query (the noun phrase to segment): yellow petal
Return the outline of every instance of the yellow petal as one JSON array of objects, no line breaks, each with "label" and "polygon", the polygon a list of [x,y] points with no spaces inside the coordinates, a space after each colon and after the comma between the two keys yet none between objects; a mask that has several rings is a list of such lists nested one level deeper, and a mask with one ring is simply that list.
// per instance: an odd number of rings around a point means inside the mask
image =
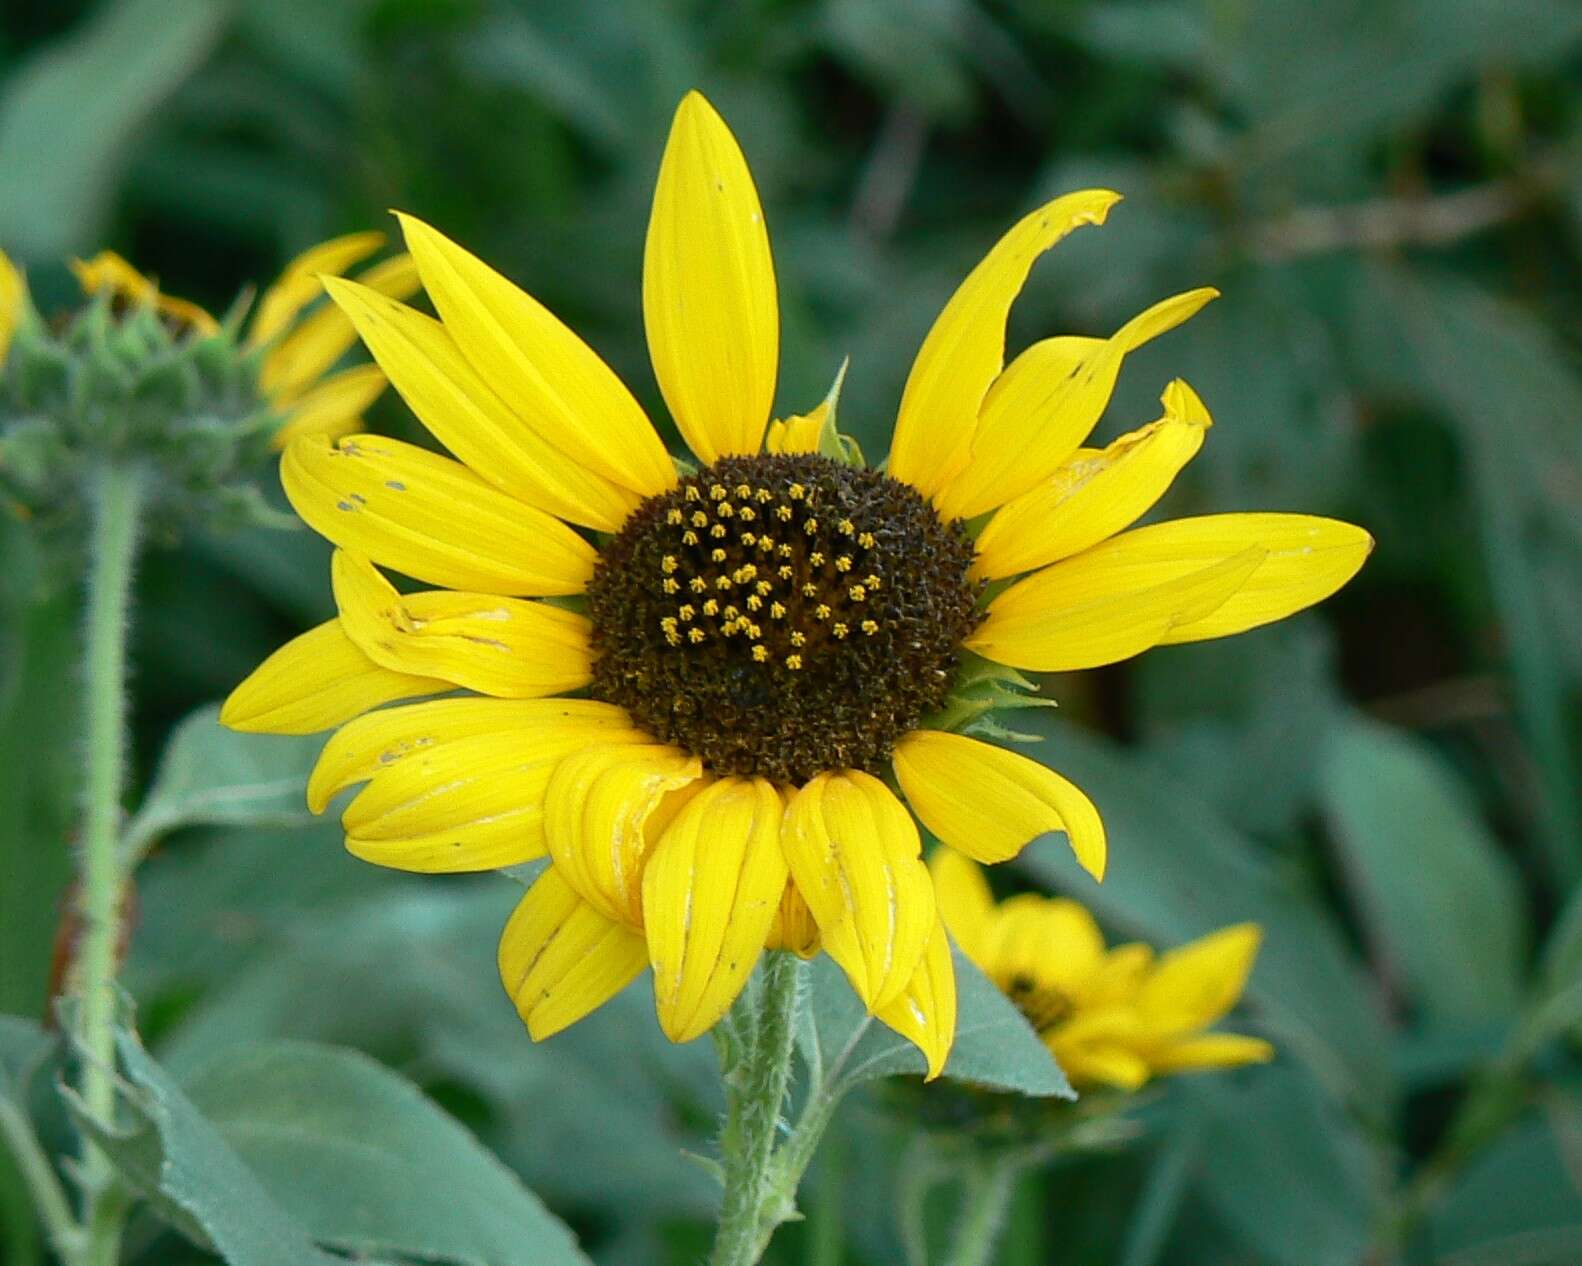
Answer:
[{"label": "yellow petal", "polygon": [[985,622],[964,642],[970,649],[1002,664],[1035,671],[1071,671],[1122,661],[1169,639],[1172,629],[1207,619],[1247,582],[1266,557],[1256,545],[1211,562],[1196,559],[1191,570],[1167,565],[1109,571],[1090,562],[1095,555],[1151,529],[1143,529],[1046,568],[1012,586],[991,603]]},{"label": "yellow petal", "polygon": [[1148,1061],[1154,1073],[1170,1073],[1184,1071],[1228,1068],[1268,1062],[1275,1057],[1275,1048],[1265,1040],[1247,1035],[1211,1033],[1175,1042],[1149,1052]]},{"label": "yellow petal", "polygon": [[567,757],[554,772],[547,790],[545,826],[551,857],[568,884],[605,915],[638,927],[642,926],[642,869],[652,842],[643,829],[666,795],[690,784],[702,775],[700,760],[668,745],[649,744],[590,748]]},{"label": "yellow petal", "polygon": [[820,928],[824,948],[843,969],[866,1006],[875,1013],[898,998],[911,979],[936,923],[933,885],[920,857],[920,837],[908,812],[881,781],[859,770],[818,774],[798,791],[787,808],[783,844],[793,877]]},{"label": "yellow petal", "polygon": [[333,586],[344,629],[374,662],[395,670],[441,678],[487,695],[505,698],[531,698],[578,689],[591,681],[590,624],[584,617],[546,604],[484,594],[432,591],[402,595],[363,557],[338,549],[332,560]]},{"label": "yellow petal", "polygon": [[535,882],[508,920],[500,942],[498,958],[502,982],[533,1040],[542,1040],[573,1024],[617,994],[639,974],[648,961],[642,936],[602,915],[577,896],[552,866]]},{"label": "yellow petal", "polygon": [[723,455],[757,453],[774,398],[779,348],[779,323],[775,276],[762,208],[746,160],[728,127],[701,94],[689,91],[677,110],[661,164],[645,246],[642,304],[650,354],[662,395],[689,448],[706,464]]},{"label": "yellow petal", "polygon": [[416,752],[375,772],[371,781],[348,805],[342,819],[348,850],[364,860],[403,870],[427,872],[478,871],[516,864],[545,854],[544,809],[549,782],[561,760],[593,742],[634,744],[645,737],[633,731],[591,737],[568,728],[470,735]]},{"label": "yellow petal", "polygon": [[1373,548],[1373,537],[1362,528],[1333,519],[1293,514],[1259,513],[1214,515],[1170,521],[1123,534],[1083,556],[1106,552],[1092,567],[1101,569],[1112,563],[1123,563],[1127,569],[1146,569],[1155,575],[1177,571],[1235,548],[1253,546],[1265,552],[1264,561],[1226,603],[1202,617],[1173,626],[1160,641],[1165,645],[1223,637],[1281,619],[1327,598],[1347,583],[1360,569]]},{"label": "yellow petal", "polygon": [[793,416],[772,422],[765,440],[765,448],[767,452],[789,454],[818,452],[823,428],[830,409],[829,401],[824,401],[807,414]]},{"label": "yellow petal", "polygon": [[1064,831],[1079,862],[1096,879],[1102,880],[1106,861],[1106,836],[1097,810],[1078,788],[1045,766],[1022,755],[963,735],[920,729],[905,736],[894,748],[894,772],[919,821],[942,841],[977,861],[993,864],[1013,858],[1027,843],[1050,831]]},{"label": "yellow petal", "polygon": [[402,442],[375,435],[356,435],[332,443],[313,436],[294,441],[282,456],[281,477],[287,495],[300,517],[331,542],[412,577],[446,587],[495,594],[562,595],[582,592],[597,556],[591,546],[555,518],[504,495],[458,463]]},{"label": "yellow petal", "polygon": [[653,427],[630,392],[598,355],[540,303],[430,226],[408,215],[399,215],[408,246],[419,264],[425,288],[453,341],[478,376],[546,441],[588,470],[646,498],[675,485],[675,467]]},{"label": "yellow petal", "polygon": [[69,265],[85,293],[91,296],[104,289],[135,305],[146,305],[188,327],[199,336],[206,337],[218,333],[219,323],[201,307],[186,300],[161,293],[155,281],[146,277],[115,252],[104,250],[88,261],[73,258]]},{"label": "yellow petal", "polygon": [[1216,290],[1203,288],[1165,299],[1131,320],[1108,340],[1060,338],[1033,345],[1005,370],[984,398],[968,461],[935,500],[944,517],[972,518],[1032,489],[1060,466],[1088,436],[1106,407],[1126,354],[1186,320],[1218,295]]},{"label": "yellow petal", "polygon": [[1104,190],[1088,190],[1058,198],[1026,216],[1007,232],[963,282],[935,321],[911,369],[902,398],[888,465],[889,474],[932,496],[961,468],[970,452],[974,430],[985,395],[1003,368],[1007,314],[1037,258],[1078,226],[1102,224],[1120,195]]},{"label": "yellow petal", "polygon": [[935,889],[937,909],[946,929],[970,960],[987,972],[991,970],[987,955],[988,939],[995,917],[995,903],[986,877],[978,864],[948,846],[938,848],[929,856],[928,865]]},{"label": "yellow petal", "polygon": [[721,778],[689,801],[665,830],[644,868],[642,884],[643,923],[654,975],[655,1000],[661,1028],[673,1042],[690,1041],[711,1029],[733,1004],[755,966],[780,907],[788,875],[779,837],[784,802],[767,779]]},{"label": "yellow petal", "polygon": [[1164,1034],[1180,1034],[1203,1028],[1225,1015],[1241,997],[1261,942],[1261,930],[1256,924],[1246,923],[1225,928],[1163,954],[1139,992],[1137,1004],[1152,1032]]},{"label": "yellow petal", "polygon": [[1129,943],[1114,947],[1108,952],[1101,967],[1088,983],[1080,1000],[1083,1006],[1102,1007],[1131,1006],[1154,964],[1154,953],[1151,946],[1140,943]]},{"label": "yellow petal", "polygon": [[520,701],[467,698],[438,700],[372,712],[343,725],[327,743],[310,778],[307,790],[310,809],[317,814],[341,791],[415,755],[466,738],[495,735],[502,743],[567,739],[579,744],[649,741],[632,723],[628,714],[617,706],[590,700],[545,699]]},{"label": "yellow petal", "polygon": [[955,1037],[957,1014],[956,982],[949,942],[943,922],[936,921],[934,931],[910,982],[897,999],[875,1013],[879,1020],[918,1046],[928,1063],[925,1080],[932,1081],[944,1070]]},{"label": "yellow petal", "polygon": [[640,500],[637,494],[586,468],[510,408],[474,370],[443,325],[406,306],[350,282],[331,280],[326,284],[333,299],[351,319],[366,345],[421,423],[473,471],[513,496],[565,519],[604,531],[615,531]]},{"label": "yellow petal", "polygon": [[27,291],[24,277],[4,252],[0,250],[0,369],[4,366],[11,341],[20,322],[27,300]]},{"label": "yellow petal", "polygon": [[334,439],[362,429],[362,414],[382,393],[386,385],[385,375],[374,365],[358,365],[333,375],[301,395],[291,408],[286,422],[273,436],[272,445],[277,451],[294,439],[307,434]]},{"label": "yellow petal", "polygon": [[[260,373],[260,387],[279,404],[290,403],[331,369],[358,340],[350,319],[338,308],[330,304],[312,313],[266,354]],[[419,283],[416,266],[410,256],[404,254],[390,257],[359,275],[358,284],[395,299],[404,299],[416,292]]]},{"label": "yellow petal", "polygon": [[1020,574],[1083,551],[1129,526],[1159,500],[1176,475],[1197,452],[1211,421],[1199,398],[1186,383],[1176,379],[1163,393],[1164,418],[1123,436],[1098,453],[1082,450],[1064,462],[1046,481],[1000,508],[978,536],[974,576],[990,579]]},{"label": "yellow petal", "polygon": [[794,880],[788,878],[765,944],[765,948],[789,950],[805,960],[814,957],[821,946],[817,924],[795,884]]},{"label": "yellow petal", "polygon": [[1147,1083],[1150,1073],[1147,1061],[1131,1050],[1118,1046],[1072,1046],[1061,1043],[1057,1038],[1049,1043],[1057,1060],[1077,1088],[1102,1085],[1133,1093]]},{"label": "yellow petal", "polygon": [[448,681],[395,671],[377,665],[364,654],[346,634],[338,620],[330,620],[289,641],[271,655],[232,691],[222,708],[220,721],[238,731],[303,735],[329,729],[382,704],[406,698],[452,690]]},{"label": "yellow petal", "polygon": [[374,253],[384,244],[385,235],[375,230],[341,236],[313,246],[290,261],[277,279],[263,294],[252,318],[248,339],[249,347],[267,343],[287,328],[302,310],[322,293],[321,275],[339,275]]},{"label": "yellow petal", "polygon": [[987,955],[994,966],[989,974],[1002,987],[1052,990],[1068,999],[1080,995],[1105,962],[1104,936],[1090,913],[1076,902],[1064,897],[1051,898],[1029,893],[1015,896],[1002,903],[987,939]]}]

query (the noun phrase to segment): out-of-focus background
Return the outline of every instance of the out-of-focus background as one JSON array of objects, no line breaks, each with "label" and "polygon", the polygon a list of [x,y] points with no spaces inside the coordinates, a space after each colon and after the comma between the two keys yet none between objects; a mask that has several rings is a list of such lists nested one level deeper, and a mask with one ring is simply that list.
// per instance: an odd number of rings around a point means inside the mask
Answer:
[{"label": "out-of-focus background", "polygon": [[[774,238],[785,337],[779,411],[810,407],[849,354],[841,424],[881,454],[910,358],[950,289],[1017,215],[1058,192],[1100,184],[1126,194],[1105,228],[1077,233],[1039,265],[1011,320],[1012,348],[1053,332],[1106,333],[1157,297],[1210,283],[1225,297],[1130,359],[1101,437],[1151,420],[1170,377],[1198,388],[1217,423],[1166,512],[1266,509],[1332,514],[1366,524],[1380,544],[1358,580],[1312,615],[1222,643],[1157,651],[1132,664],[1047,683],[1062,706],[1041,754],[1089,791],[1112,826],[1112,878],[1095,889],[1046,840],[1018,863],[1017,883],[1065,888],[1097,908],[1113,933],[1169,945],[1242,918],[1267,928],[1244,1022],[1281,1046],[1274,1066],[1166,1083],[1139,1111],[1140,1137],[1109,1155],[1060,1163],[1017,1193],[1002,1263],[1342,1265],[1388,1260],[1486,1266],[1582,1262],[1582,1067],[1567,1035],[1582,1013],[1582,770],[1578,757],[1582,612],[1582,8],[1550,0],[760,0],[742,3],[627,0],[8,1],[0,6],[0,246],[24,264],[45,313],[76,301],[63,258],[113,246],[178,293],[219,312],[308,243],[413,210],[495,264],[578,328],[661,417],[642,342],[639,281],[649,195],[672,108],[689,87],[704,89],[743,141]],[[641,990],[545,1047],[529,1046],[499,991],[491,956],[511,882],[386,875],[344,857],[335,824],[306,825],[289,806],[273,828],[191,830],[166,839],[142,871],[127,979],[148,1045],[171,1070],[192,1070],[252,1037],[284,1035],[359,1046],[414,1078],[524,1175],[603,1263],[690,1263],[705,1248],[710,1182],[677,1148],[704,1148],[714,1112],[709,1044],[673,1050],[660,1039]],[[0,1012],[44,1014],[74,828],[76,596],[30,573],[26,540],[8,525],[0,567]],[[323,547],[310,535],[252,532],[150,549],[137,591],[135,783],[145,787],[178,720],[228,691],[267,651],[331,611]],[[775,1263],[901,1261],[892,1218],[897,1128],[871,1103],[842,1120]],[[21,1266],[48,1260],[19,1185],[0,1161],[0,1261]],[[150,1221],[135,1224],[131,1259],[164,1265],[211,1260]],[[377,426],[416,436],[393,395],[375,409]]]}]

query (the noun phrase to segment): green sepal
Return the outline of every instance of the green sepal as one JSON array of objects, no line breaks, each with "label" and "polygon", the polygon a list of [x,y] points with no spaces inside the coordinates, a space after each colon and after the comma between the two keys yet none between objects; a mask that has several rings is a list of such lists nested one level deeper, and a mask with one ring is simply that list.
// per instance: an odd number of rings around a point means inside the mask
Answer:
[{"label": "green sepal", "polygon": [[963,651],[953,686],[945,704],[922,723],[927,728],[1026,742],[1037,741],[1038,736],[1021,734],[1006,729],[993,720],[990,714],[999,709],[1050,708],[1058,706],[1055,700],[1038,697],[1036,684],[1015,669],[988,660],[969,651]]}]

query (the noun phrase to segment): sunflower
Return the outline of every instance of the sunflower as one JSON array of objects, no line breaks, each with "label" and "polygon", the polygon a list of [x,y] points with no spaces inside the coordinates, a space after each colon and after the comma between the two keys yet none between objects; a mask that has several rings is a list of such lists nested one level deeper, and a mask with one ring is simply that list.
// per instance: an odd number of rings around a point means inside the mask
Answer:
[{"label": "sunflower", "polygon": [[[374,365],[364,364],[329,373],[358,339],[350,321],[334,304],[310,308],[323,294],[323,276],[339,274],[374,255],[386,241],[382,232],[361,232],[330,239],[295,257],[265,291],[247,321],[243,349],[261,354],[258,388],[284,421],[272,440],[277,450],[298,436],[319,435],[334,438],[360,429],[362,413],[386,387],[385,375]],[[115,304],[152,307],[174,331],[202,339],[220,333],[221,323],[198,304],[167,294],[117,253],[105,249],[89,260],[71,260],[72,269],[87,296],[106,293]],[[359,275],[359,283],[383,295],[405,299],[417,290],[419,282],[410,257],[402,253],[374,265]],[[17,271],[0,255],[0,365],[8,335],[7,307],[11,306],[13,327],[25,296]]]},{"label": "sunflower", "polygon": [[941,917],[962,951],[1019,1007],[1076,1086],[1137,1090],[1155,1076],[1189,1070],[1230,1068],[1273,1059],[1274,1048],[1263,1038],[1205,1031],[1234,1007],[1242,995],[1261,941],[1261,929],[1250,923],[1224,928],[1156,957],[1150,946],[1135,942],[1108,949],[1092,914],[1072,899],[1023,893],[996,905],[982,870],[973,861],[946,847],[929,858]]},{"label": "sunflower", "polygon": [[[1077,226],[1101,223],[1118,195],[1094,190],[1058,198],[1017,223],[963,283],[929,332],[906,386],[887,467],[863,468],[846,445],[826,445],[830,406],[770,425],[779,351],[776,283],[761,204],[739,144],[704,97],[692,92],[679,105],[659,172],[644,256],[643,312],[658,388],[697,465],[674,460],[631,393],[597,355],[542,305],[421,220],[399,217],[436,320],[349,281],[325,282],[414,414],[458,460],[376,435],[295,439],[282,455],[282,481],[296,512],[337,547],[331,575],[339,615],[278,650],[230,696],[221,719],[239,729],[302,734],[336,727],[309,782],[313,810],[360,783],[342,818],[351,852],[374,863],[420,872],[476,871],[550,859],[507,923],[498,955],[504,984],[535,1039],[579,1020],[651,966],[660,1025],[673,1041],[698,1037],[726,1013],[765,947],[831,955],[871,1012],[919,1045],[935,1075],[954,1037],[956,982],[917,823],[973,859],[999,863],[1044,832],[1063,831],[1086,869],[1101,876],[1107,847],[1098,812],[1082,792],[1040,762],[938,724],[983,711],[954,707],[965,677],[1099,666],[1163,643],[1217,637],[1280,618],[1333,592],[1360,567],[1371,541],[1357,527],[1283,514],[1216,516],[1125,532],[1198,446],[1209,417],[1184,383],[1167,390],[1165,417],[1100,451],[1080,447],[1104,408],[1125,353],[1197,312],[1214,292],[1198,290],[1152,307],[1108,339],[1051,338],[1004,365],[1005,318],[1036,257]],[[381,568],[437,588],[399,593]]]}]

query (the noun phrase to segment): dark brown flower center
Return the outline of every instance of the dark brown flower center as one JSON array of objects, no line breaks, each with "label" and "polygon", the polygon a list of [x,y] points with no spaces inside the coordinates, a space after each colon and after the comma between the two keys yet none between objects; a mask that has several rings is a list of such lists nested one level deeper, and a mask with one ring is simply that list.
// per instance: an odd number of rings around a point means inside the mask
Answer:
[{"label": "dark brown flower center", "polygon": [[881,474],[811,454],[724,458],[639,506],[603,553],[588,590],[595,656],[593,695],[623,707],[657,737],[699,755],[714,772],[760,775],[797,784],[824,770],[853,767],[879,773],[897,739],[945,701],[961,641],[978,623],[977,586],[967,578],[974,550],[960,523],[944,524],[916,489]]},{"label": "dark brown flower center", "polygon": [[1071,1000],[1060,990],[1041,984],[1028,975],[1020,973],[1012,977],[1006,988],[1006,993],[1036,1031],[1042,1035],[1054,1028],[1070,1013]]}]

